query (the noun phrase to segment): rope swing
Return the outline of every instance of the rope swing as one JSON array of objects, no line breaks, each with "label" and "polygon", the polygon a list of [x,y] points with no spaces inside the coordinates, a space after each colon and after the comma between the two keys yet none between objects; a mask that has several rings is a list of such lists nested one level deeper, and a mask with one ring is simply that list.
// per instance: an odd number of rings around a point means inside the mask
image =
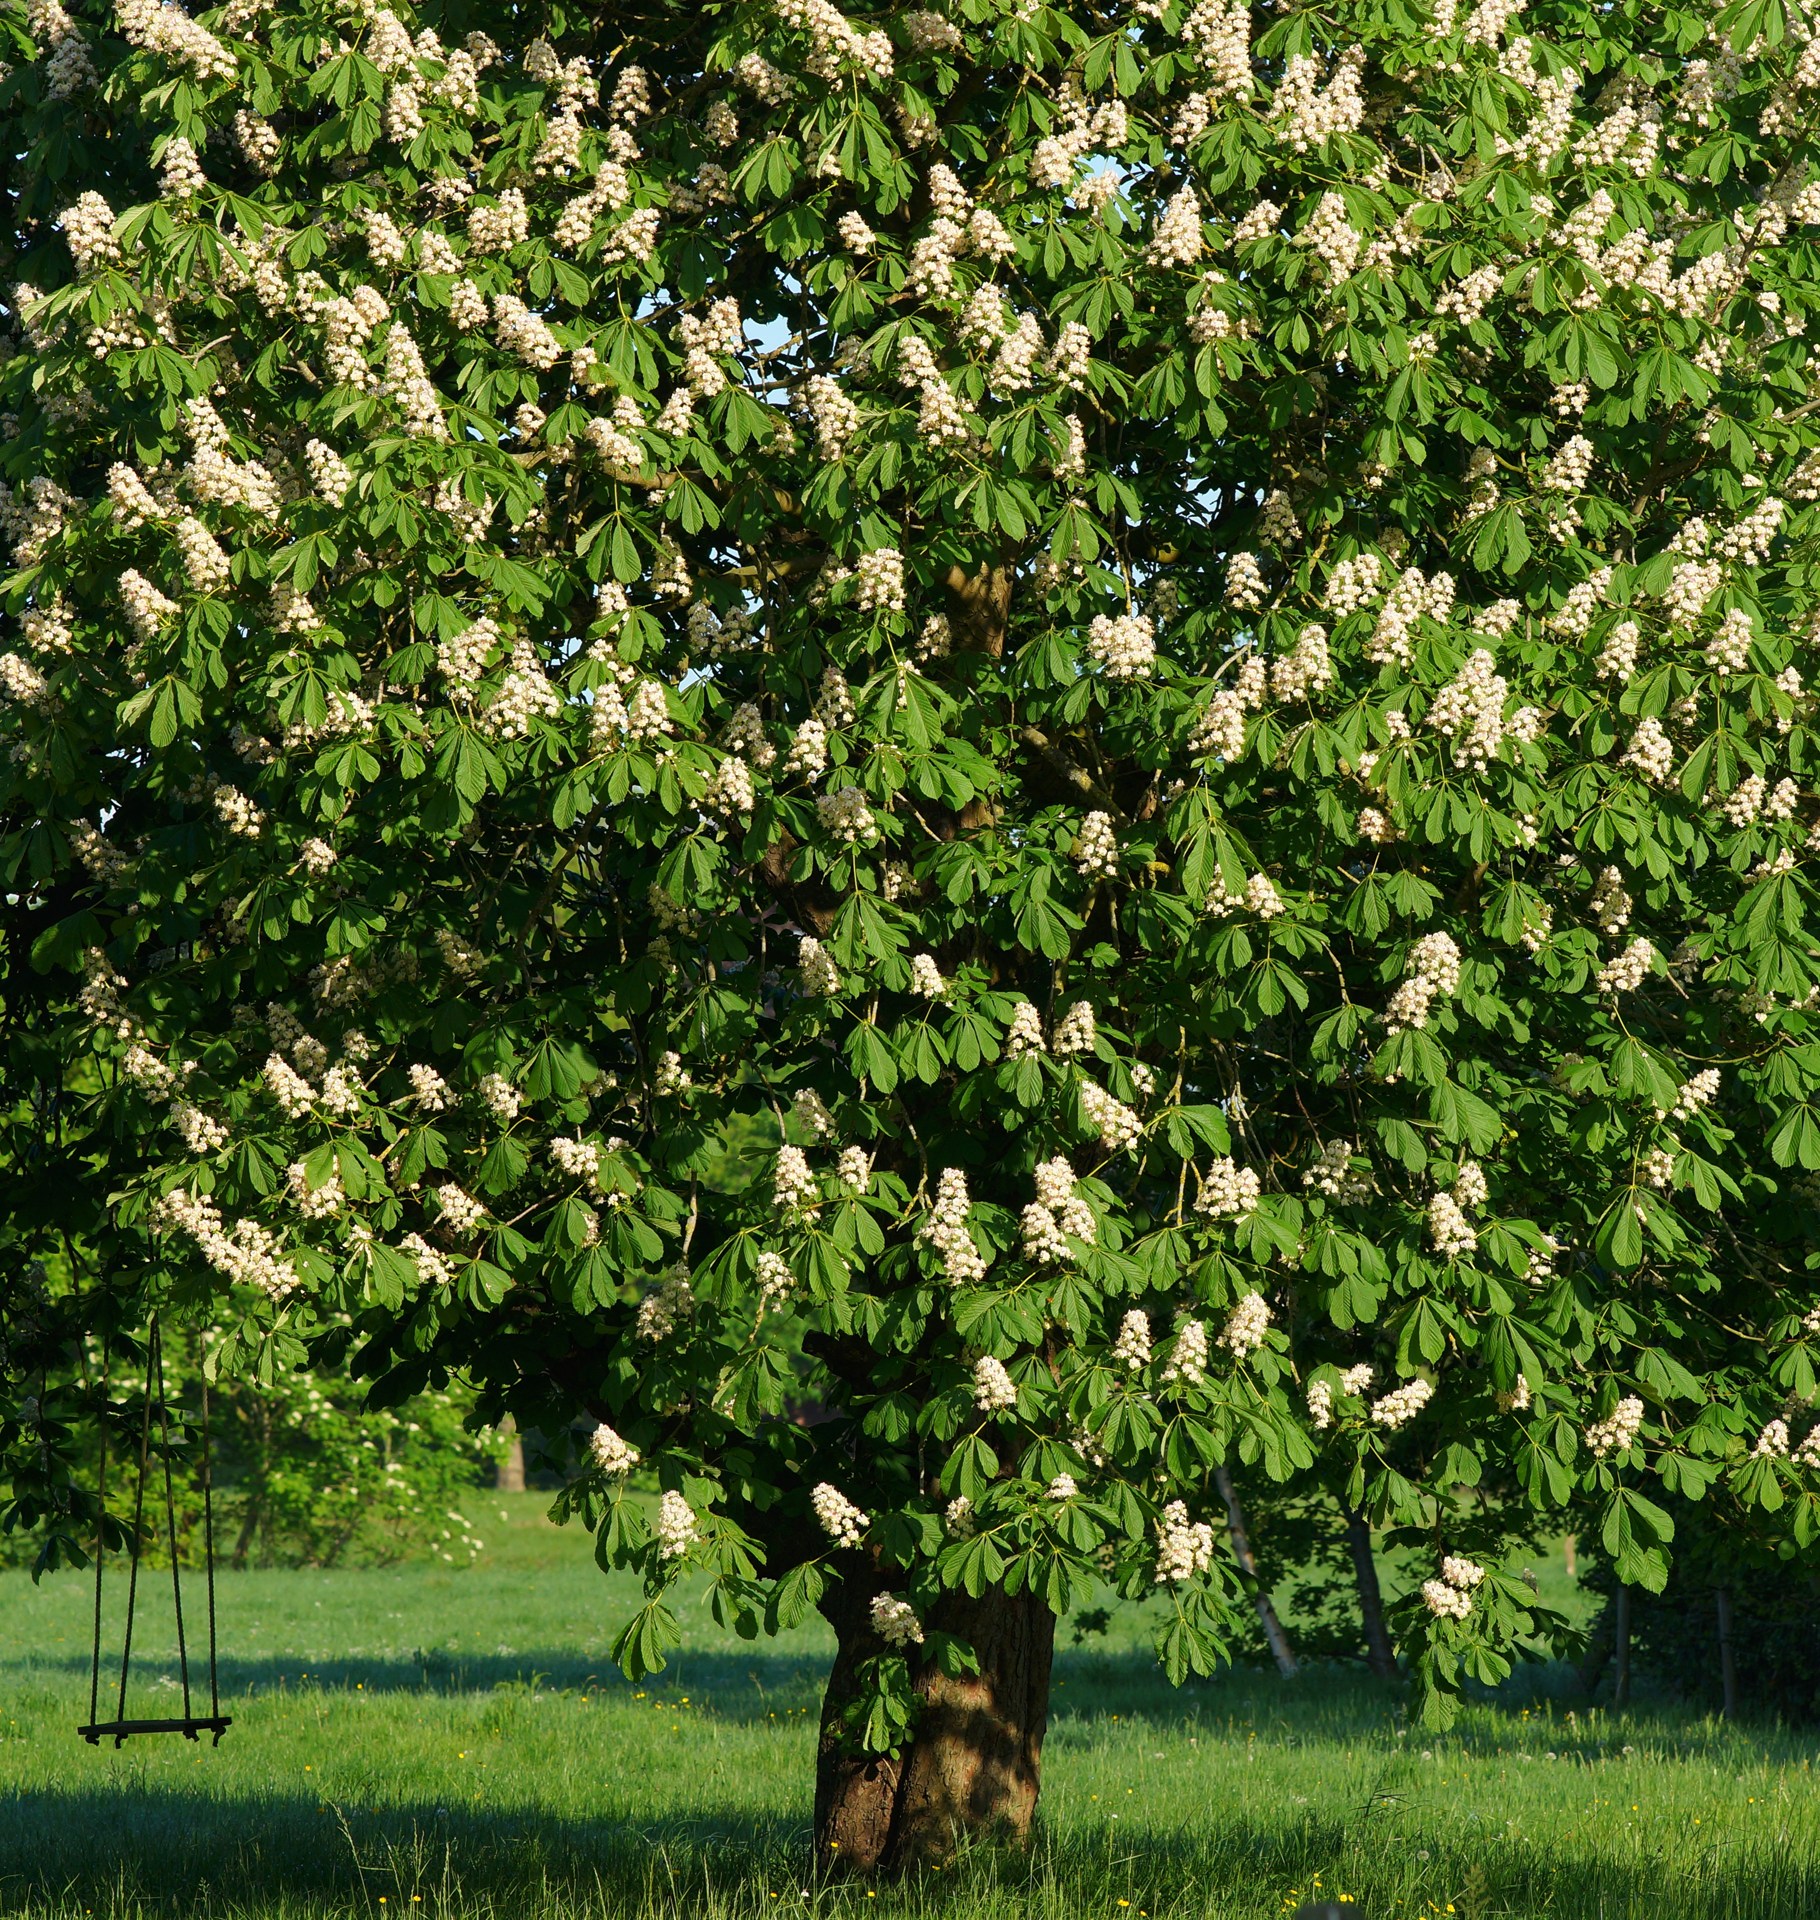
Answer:
[{"label": "rope swing", "polygon": [[[166,1402],[161,1334],[156,1315],[152,1316],[146,1352],[146,1377],[121,1664],[115,1719],[99,1721],[106,1514],[107,1430],[103,1420],[99,1469],[90,1722],[77,1730],[93,1747],[111,1736],[117,1749],[131,1736],[175,1732],[193,1741],[210,1731],[216,1746],[232,1721],[220,1713],[216,1653],[216,1623],[207,1381],[202,1381],[201,1456],[208,1625],[209,1715],[193,1714],[171,1467],[169,1410]],[[143,1519],[154,1406],[157,1413],[164,1478],[176,1626],[183,1695],[183,1717],[128,1719],[126,1709],[140,1553],[145,1537]],[[102,1371],[105,1390],[107,1352],[104,1345]]]}]

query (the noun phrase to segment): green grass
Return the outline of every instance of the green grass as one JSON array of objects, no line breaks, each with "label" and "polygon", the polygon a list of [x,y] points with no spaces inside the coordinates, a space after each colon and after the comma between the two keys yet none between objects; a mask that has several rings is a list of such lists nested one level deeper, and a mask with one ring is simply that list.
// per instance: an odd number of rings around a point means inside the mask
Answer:
[{"label": "green grass", "polygon": [[[1248,1669],[1174,1692],[1157,1678],[1137,1619],[1059,1657],[1040,1839],[1027,1857],[979,1848],[950,1870],[909,1885],[811,1887],[807,1833],[815,1708],[829,1641],[820,1627],[753,1647],[715,1629],[697,1595],[685,1604],[689,1643],[660,1682],[634,1689],[612,1672],[607,1649],[629,1591],[594,1571],[582,1536],[548,1528],[539,1496],[476,1501],[490,1549],[474,1569],[224,1575],[220,1587],[223,1692],[236,1723],[218,1751],[166,1737],[95,1752],[73,1735],[87,1708],[88,1590],[82,1579],[0,1579],[0,1912],[65,1917],[200,1914],[310,1920],[341,1914],[567,1920],[574,1916],[785,1915],[1060,1920],[1230,1920],[1276,1914],[1313,1894],[1353,1896],[1370,1920],[1428,1915],[1793,1920],[1820,1912],[1820,1831],[1809,1737],[1724,1725],[1663,1705],[1568,1716],[1544,1669],[1523,1698],[1473,1708],[1444,1742],[1404,1729],[1398,1692],[1328,1668],[1291,1683]],[[147,1572],[140,1713],[173,1711],[169,1585]]]}]

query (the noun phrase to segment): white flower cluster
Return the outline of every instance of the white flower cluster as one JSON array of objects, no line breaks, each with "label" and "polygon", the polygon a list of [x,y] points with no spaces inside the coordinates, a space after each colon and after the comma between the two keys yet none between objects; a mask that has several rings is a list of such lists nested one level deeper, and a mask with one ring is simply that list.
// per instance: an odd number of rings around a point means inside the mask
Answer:
[{"label": "white flower cluster", "polygon": [[1477,1235],[1455,1198],[1449,1193],[1438,1193],[1430,1200],[1427,1210],[1427,1225],[1431,1241],[1436,1251],[1443,1259],[1452,1260],[1465,1257],[1476,1251],[1478,1243]]},{"label": "white flower cluster", "polygon": [[1088,655],[1103,668],[1108,679],[1123,681],[1147,677],[1155,661],[1154,623],[1145,615],[1128,613],[1115,618],[1098,614],[1091,622],[1087,646]]},{"label": "white flower cluster", "polygon": [[163,1195],[152,1208],[150,1219],[154,1232],[181,1230],[192,1238],[209,1264],[233,1282],[254,1286],[274,1301],[282,1301],[295,1290],[299,1279],[271,1233],[257,1222],[244,1218],[228,1229],[218,1209],[205,1195],[190,1193],[180,1185]]},{"label": "white flower cluster", "polygon": [[774,1168],[774,1205],[781,1207],[794,1207],[810,1204],[818,1195],[818,1183],[801,1149],[788,1143],[779,1148]]},{"label": "white flower cluster", "polygon": [[1408,1423],[1422,1410],[1433,1396],[1434,1388],[1427,1380],[1418,1378],[1407,1382],[1371,1405],[1369,1418],[1373,1424],[1395,1430]]},{"label": "white flower cluster", "polygon": [[1220,1156],[1213,1161],[1195,1204],[1196,1210],[1216,1218],[1243,1218],[1255,1208],[1262,1192],[1260,1180],[1254,1169],[1238,1167],[1230,1157]]},{"label": "white flower cluster", "polygon": [[1618,993],[1636,990],[1650,975],[1656,955],[1655,947],[1647,938],[1639,937],[1632,941],[1621,954],[1603,964],[1598,970],[1595,979],[1596,989],[1602,993]]},{"label": "white flower cluster", "polygon": [[596,1425],[589,1439],[589,1454],[595,1469],[608,1478],[620,1477],[630,1472],[640,1461],[641,1453],[605,1422]]},{"label": "white flower cluster", "polygon": [[1376,665],[1393,661],[1406,665],[1411,657],[1411,643],[1417,621],[1425,616],[1445,624],[1454,602],[1454,582],[1448,574],[1438,573],[1431,582],[1417,567],[1404,568],[1388,595],[1367,645],[1367,658]]},{"label": "white flower cluster", "polygon": [[1079,1093],[1081,1108],[1089,1124],[1098,1133],[1102,1150],[1109,1155],[1121,1152],[1136,1144],[1142,1133],[1142,1127],[1136,1113],[1090,1079],[1082,1079]]},{"label": "white flower cluster", "polygon": [[1687,1120],[1707,1105],[1717,1096],[1721,1082],[1719,1069],[1705,1069],[1682,1084],[1671,1116],[1678,1121]]},{"label": "white flower cluster", "polygon": [[682,1558],[702,1538],[696,1515],[682,1493],[666,1490],[661,1499],[656,1528],[659,1557],[664,1560]]},{"label": "white flower cluster", "polygon": [[635,1337],[654,1344],[667,1339],[681,1323],[693,1318],[698,1308],[686,1268],[679,1263],[666,1271],[657,1287],[640,1302],[634,1325]]},{"label": "white flower cluster", "polygon": [[942,1262],[945,1276],[952,1284],[972,1284],[982,1279],[987,1269],[966,1223],[971,1201],[965,1174],[960,1168],[945,1168],[938,1181],[937,1196],[919,1230],[919,1237],[932,1245]]},{"label": "white flower cluster", "polygon": [[1205,1522],[1190,1522],[1186,1505],[1182,1500],[1168,1502],[1155,1526],[1157,1541],[1157,1555],[1154,1584],[1181,1584],[1212,1569],[1215,1545],[1211,1526]]},{"label": "white flower cluster", "polygon": [[823,1481],[811,1491],[811,1505],[816,1521],[836,1548],[858,1548],[871,1518],[831,1484]]},{"label": "white flower cluster", "polygon": [[982,1355],[973,1366],[973,1398],[977,1411],[989,1416],[1016,1408],[1017,1390],[1002,1363],[990,1355]]},{"label": "white flower cluster", "polygon": [[1140,1308],[1125,1312],[1111,1349],[1111,1360],[1116,1365],[1122,1365],[1129,1371],[1140,1371],[1150,1362],[1152,1350],[1150,1325],[1146,1315]]},{"label": "white flower cluster", "polygon": [[1255,555],[1247,551],[1232,555],[1228,565],[1225,601],[1229,607],[1241,610],[1256,610],[1264,605],[1268,590]]},{"label": "white flower cluster", "polygon": [[1603,1460],[1612,1454],[1626,1451],[1634,1444],[1640,1431],[1645,1412],[1643,1400],[1636,1396],[1627,1396],[1620,1399],[1609,1416],[1584,1428],[1585,1443],[1596,1459]]},{"label": "white flower cluster", "polygon": [[922,1623],[911,1603],[900,1596],[882,1593],[874,1596],[869,1610],[873,1631],[890,1646],[896,1648],[922,1644],[924,1640]]},{"label": "white flower cluster", "polygon": [[841,990],[840,974],[832,955],[815,936],[803,935],[799,944],[797,965],[803,993],[811,997],[836,996]]},{"label": "white flower cluster", "polygon": [[1209,1358],[1209,1348],[1205,1325],[1193,1318],[1183,1321],[1177,1328],[1169,1359],[1161,1376],[1163,1384],[1203,1385]]},{"label": "white flower cluster", "polygon": [[1465,768],[1482,768],[1497,757],[1506,733],[1502,710],[1510,690],[1505,679],[1496,673],[1493,655],[1485,649],[1476,649],[1454,679],[1435,697],[1426,716],[1426,725],[1453,742],[1455,763]]},{"label": "white flower cluster", "polygon": [[795,1278],[786,1261],[774,1251],[767,1250],[759,1252],[756,1265],[756,1276],[759,1292],[759,1311],[761,1319],[765,1311],[779,1307],[795,1290]]},{"label": "white flower cluster", "polygon": [[1094,1014],[1091,1004],[1085,1001],[1075,1001],[1067,1007],[1060,1021],[1056,1023],[1053,1038],[1053,1050],[1056,1055],[1064,1057],[1080,1054],[1090,1054],[1095,1050],[1096,1038]]},{"label": "white flower cluster", "polygon": [[486,1210],[483,1204],[472,1197],[457,1183],[451,1181],[440,1184],[435,1191],[441,1215],[455,1233],[469,1233],[485,1219]]},{"label": "white flower cluster", "polygon": [[1006,1041],[1006,1055],[1014,1060],[1030,1053],[1042,1053],[1046,1051],[1040,1015],[1035,1005],[1026,999],[1020,999],[1015,1003]]},{"label": "white flower cluster", "polygon": [[1072,853],[1077,870],[1089,880],[1117,878],[1119,870],[1119,847],[1110,817],[1105,811],[1094,810],[1085,816]]},{"label": "white flower cluster", "polygon": [[1459,991],[1461,956],[1456,943],[1446,933],[1436,932],[1416,941],[1409,954],[1404,975],[1386,1010],[1386,1028],[1392,1033],[1425,1027],[1429,1010],[1435,997],[1448,997]]},{"label": "white flower cluster", "polygon": [[1293,649],[1273,662],[1271,668],[1271,693],[1280,701],[1304,699],[1330,686],[1335,678],[1326,632],[1320,625],[1311,623],[1299,629]]},{"label": "white flower cluster", "polygon": [[820,825],[834,839],[847,846],[867,845],[878,837],[878,825],[862,789],[854,785],[847,785],[832,793],[819,796],[815,802]]},{"label": "white flower cluster", "polygon": [[1675,757],[1673,744],[1659,720],[1652,716],[1640,721],[1619,764],[1634,767],[1647,782],[1659,785],[1668,781],[1673,772]]},{"label": "white flower cluster", "polygon": [[1264,1345],[1271,1317],[1269,1308],[1261,1293],[1252,1290],[1240,1298],[1218,1342],[1240,1360]]}]

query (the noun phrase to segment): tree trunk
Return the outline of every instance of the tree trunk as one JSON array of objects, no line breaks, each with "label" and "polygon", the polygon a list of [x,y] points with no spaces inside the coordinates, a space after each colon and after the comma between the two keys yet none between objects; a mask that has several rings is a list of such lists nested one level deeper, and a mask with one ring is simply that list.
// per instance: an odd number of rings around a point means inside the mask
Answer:
[{"label": "tree trunk", "polygon": [[1614,1640],[1613,1603],[1608,1601],[1597,1617],[1589,1634],[1586,1651],[1578,1672],[1578,1685],[1582,1695],[1591,1696],[1596,1690],[1612,1653]]},{"label": "tree trunk", "polygon": [[1732,1591],[1727,1585],[1715,1589],[1715,1597],[1722,1692],[1722,1717],[1728,1721],[1735,1720],[1737,1713],[1737,1680],[1733,1632]]},{"label": "tree trunk", "polygon": [[525,1491],[525,1465],[523,1441],[516,1429],[512,1416],[508,1414],[501,1423],[501,1433],[510,1436],[507,1451],[496,1463],[496,1491],[503,1493],[521,1493]]},{"label": "tree trunk", "polygon": [[1630,1689],[1630,1648],[1631,1594],[1629,1586],[1621,1583],[1617,1589],[1615,1601],[1615,1651],[1616,1667],[1614,1683],[1614,1704],[1621,1707],[1628,1704]]},{"label": "tree trunk", "polygon": [[[1242,1571],[1253,1580],[1257,1578],[1255,1558],[1252,1552],[1242,1509],[1229,1470],[1222,1464],[1214,1470],[1216,1486],[1227,1505],[1234,1556]],[[1260,1587],[1254,1596],[1254,1604],[1279,1671],[1286,1678],[1296,1677],[1298,1666],[1290,1641],[1275,1612],[1270,1595]]]},{"label": "tree trunk", "polygon": [[1348,1546],[1353,1562],[1370,1672],[1381,1678],[1394,1678],[1397,1671],[1396,1657],[1385,1625],[1381,1590],[1372,1552],[1370,1529],[1362,1512],[1344,1508]]},{"label": "tree trunk", "polygon": [[999,1833],[1020,1842],[1028,1838],[1038,1797],[1055,1624],[1053,1613],[1027,1591],[1014,1597],[995,1590],[975,1600],[960,1592],[947,1593],[931,1611],[925,1626],[966,1640],[979,1660],[979,1672],[950,1679],[932,1663],[912,1658],[911,1672],[923,1709],[907,1743],[893,1757],[862,1753],[843,1719],[857,1696],[860,1663],[887,1650],[870,1626],[870,1600],[888,1584],[874,1577],[848,1577],[822,1606],[837,1634],[838,1650],[823,1699],[814,1821],[817,1866],[826,1871],[904,1870],[945,1860],[963,1835]]}]

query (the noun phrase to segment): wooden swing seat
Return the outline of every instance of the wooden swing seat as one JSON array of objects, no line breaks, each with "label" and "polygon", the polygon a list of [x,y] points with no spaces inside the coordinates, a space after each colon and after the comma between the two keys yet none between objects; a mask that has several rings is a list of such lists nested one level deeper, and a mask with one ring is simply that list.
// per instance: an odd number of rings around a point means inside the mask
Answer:
[{"label": "wooden swing seat", "polygon": [[122,1720],[79,1727],[77,1732],[92,1745],[99,1745],[104,1738],[112,1738],[117,1749],[128,1738],[137,1734],[178,1733],[195,1742],[203,1732],[211,1732],[215,1746],[233,1722],[231,1716],[211,1716],[196,1718],[143,1719]]}]

